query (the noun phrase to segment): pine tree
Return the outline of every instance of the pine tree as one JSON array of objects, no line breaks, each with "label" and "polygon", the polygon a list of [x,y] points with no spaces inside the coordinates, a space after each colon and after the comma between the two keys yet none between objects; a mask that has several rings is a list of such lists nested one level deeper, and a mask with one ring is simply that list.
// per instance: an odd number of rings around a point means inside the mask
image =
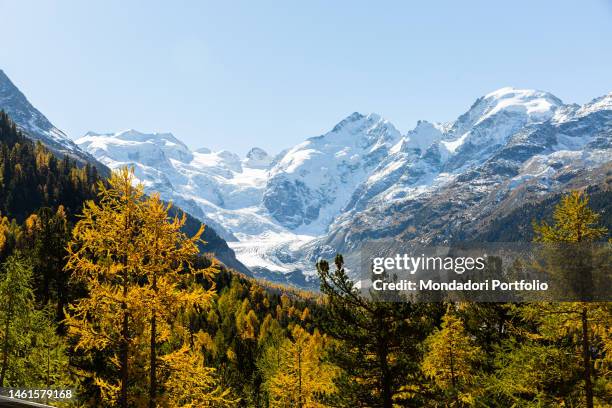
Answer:
[{"label": "pine tree", "polygon": [[0,280],[0,348],[1,355],[0,386],[29,387],[69,386],[71,382],[67,371],[68,361],[61,339],[56,333],[56,327],[51,316],[50,310],[37,310],[32,287],[32,265],[19,252],[8,257],[1,269]]},{"label": "pine tree", "polygon": [[31,286],[32,266],[17,254],[10,256],[3,266],[3,275],[0,281],[0,328],[2,335],[1,346],[0,387],[4,386],[15,352],[24,346],[26,330],[29,320],[34,313],[34,296]]},{"label": "pine tree", "polygon": [[95,184],[98,180],[98,175],[96,170],[78,167],[75,162],[67,157],[59,160],[39,142],[34,143],[22,134],[6,114],[2,113],[0,117],[0,211],[21,222],[31,214],[41,207],[47,207],[56,208],[61,205],[65,206],[67,214],[73,214],[81,207],[84,200],[95,198]]},{"label": "pine tree", "polygon": [[37,297],[44,306],[51,301],[55,302],[57,321],[62,321],[64,317],[63,312],[64,308],[70,299],[68,284],[68,272],[63,270],[64,260],[67,254],[66,247],[69,240],[69,225],[64,207],[60,205],[55,212],[51,208],[43,207],[26,219],[24,226],[24,245],[27,246],[30,259],[32,259],[35,273],[35,287]]},{"label": "pine tree", "polygon": [[327,262],[323,260],[317,263],[317,268],[321,282],[321,290],[325,295],[325,315],[320,321],[324,332],[337,341],[328,354],[331,363],[341,368],[345,374],[335,378],[338,392],[332,404],[351,407],[361,405],[388,408],[392,407],[406,381],[412,382],[419,371],[417,362],[419,358],[418,344],[423,340],[429,330],[431,322],[429,318],[435,316],[437,305],[379,302],[368,299],[361,295],[344,270],[344,263],[341,255],[337,255],[335,261],[335,270],[331,271]]},{"label": "pine tree", "polygon": [[485,394],[480,401],[482,406],[581,406],[578,394],[574,392],[580,376],[580,364],[564,347],[560,347],[558,342],[542,341],[541,337],[528,331],[518,330],[512,336],[496,348],[491,372],[482,374],[480,381],[482,385],[481,391]]}]

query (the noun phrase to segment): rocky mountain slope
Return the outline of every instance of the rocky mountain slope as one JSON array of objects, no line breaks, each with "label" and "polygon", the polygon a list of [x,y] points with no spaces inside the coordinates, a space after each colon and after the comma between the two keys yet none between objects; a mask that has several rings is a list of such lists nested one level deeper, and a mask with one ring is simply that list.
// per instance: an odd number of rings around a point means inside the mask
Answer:
[{"label": "rocky mountain slope", "polygon": [[82,164],[89,162],[97,165],[98,169],[104,173],[107,171],[94,157],[80,149],[66,134],[56,127],[38,110],[32,105],[25,96],[12,82],[4,72],[0,69],[0,108],[6,112],[18,126],[23,131],[32,139],[39,140],[53,152],[61,156],[67,155],[73,158]]},{"label": "rocky mountain slope", "polygon": [[[469,110],[446,128],[421,123],[395,146],[394,152],[375,170],[366,182],[357,187],[342,215],[336,219],[320,243],[349,251],[365,239],[402,236],[405,240],[417,239],[424,242],[451,242],[457,234],[464,236],[486,215],[496,209],[510,206],[527,196],[531,198],[561,189],[580,173],[593,172],[596,168],[610,163],[612,150],[612,93],[582,106],[564,105],[558,98],[543,92],[504,88],[477,100]],[[415,148],[413,140],[418,140],[421,144]],[[589,183],[601,180],[583,180]]]},{"label": "rocky mountain slope", "polygon": [[324,135],[310,138],[274,157],[255,147],[244,159],[228,151],[214,152],[204,148],[193,152],[171,134],[143,134],[133,130],[105,135],[90,133],[76,141],[82,148],[110,167],[133,165],[139,178],[152,190],[161,191],[164,198],[171,199],[220,230],[242,261],[257,274],[268,279],[293,281],[306,286],[312,281],[314,261],[320,256],[332,256],[338,251],[355,255],[364,241],[376,239],[395,239],[434,243],[443,243],[477,236],[489,222],[530,201],[537,201],[570,188],[597,185],[608,188],[612,146],[612,94],[600,97],[583,106],[565,104],[558,98],[547,92],[509,88],[503,88],[479,98],[458,120],[444,124],[419,121],[416,127],[403,135],[388,121],[375,114],[352,113]]}]

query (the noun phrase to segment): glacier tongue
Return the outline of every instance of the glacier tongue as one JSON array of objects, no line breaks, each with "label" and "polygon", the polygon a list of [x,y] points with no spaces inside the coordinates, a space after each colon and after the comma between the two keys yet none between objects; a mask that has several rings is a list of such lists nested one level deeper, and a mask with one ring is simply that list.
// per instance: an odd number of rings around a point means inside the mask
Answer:
[{"label": "glacier tongue", "polygon": [[253,148],[244,159],[229,151],[214,152],[205,148],[192,152],[179,140],[170,133],[141,133],[134,129],[110,134],[88,133],[76,141],[79,146],[92,154],[109,167],[114,169],[126,166],[134,167],[136,179],[144,184],[147,191],[159,191],[163,199],[172,201],[214,228],[236,251],[237,258],[248,267],[270,266],[275,272],[291,272],[290,268],[284,266],[278,256],[274,255],[293,242],[292,248],[315,237],[298,235],[279,224],[267,214],[261,203],[273,160],[263,149]]}]

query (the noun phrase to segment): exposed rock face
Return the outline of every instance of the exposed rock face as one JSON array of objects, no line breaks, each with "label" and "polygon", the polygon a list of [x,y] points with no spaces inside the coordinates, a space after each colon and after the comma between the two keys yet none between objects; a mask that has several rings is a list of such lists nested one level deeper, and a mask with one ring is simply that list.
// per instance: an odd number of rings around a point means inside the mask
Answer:
[{"label": "exposed rock face", "polygon": [[248,167],[257,168],[261,168],[266,169],[270,167],[272,163],[273,159],[267,152],[260,148],[254,147],[247,153],[246,158],[247,159],[245,163]]}]

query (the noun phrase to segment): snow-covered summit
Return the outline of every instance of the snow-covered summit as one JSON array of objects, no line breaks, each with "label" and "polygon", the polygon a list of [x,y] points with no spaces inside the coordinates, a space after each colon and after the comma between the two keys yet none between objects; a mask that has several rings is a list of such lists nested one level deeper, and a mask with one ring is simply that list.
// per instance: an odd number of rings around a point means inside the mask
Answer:
[{"label": "snow-covered summit", "polygon": [[358,113],[353,113],[340,122],[329,132],[323,135],[310,138],[289,150],[270,171],[270,175],[263,198],[263,204],[274,219],[287,228],[294,229],[304,225],[308,231],[323,232],[332,220],[347,203],[355,186],[362,182],[370,171],[386,156],[392,146],[398,142],[401,137],[400,132],[389,122],[376,114],[365,115]]},{"label": "snow-covered summit", "polygon": [[502,111],[509,112],[515,112],[523,114],[527,116],[534,121],[538,120],[542,121],[550,118],[555,109],[563,105],[563,102],[558,98],[550,93],[536,90],[525,89],[521,89],[510,87],[504,87],[486,95],[477,103],[478,109],[482,109],[480,122]]},{"label": "snow-covered summit", "polygon": [[591,113],[599,111],[612,111],[612,92],[594,99],[590,102],[581,107],[577,112],[577,116],[585,116]]},{"label": "snow-covered summit", "polygon": [[424,120],[419,120],[415,128],[407,133],[402,146],[403,149],[417,149],[424,151],[434,143],[440,141],[443,137],[444,127],[440,124],[433,124]]},{"label": "snow-covered summit", "polygon": [[508,141],[511,136],[523,127],[546,122],[555,116],[556,111],[565,106],[559,98],[547,92],[534,90],[505,87],[485,95],[477,99],[467,112],[461,115],[450,127],[440,142],[442,150],[447,152],[449,157],[448,170],[453,171],[475,162],[480,162],[488,157],[498,148]]},{"label": "snow-covered summit", "polygon": [[76,141],[77,144],[101,160],[108,160],[125,162],[138,161],[145,163],[158,163],[165,160],[172,159],[187,163],[193,159],[193,155],[187,146],[170,133],[143,133],[132,129],[121,131],[122,132],[102,134],[90,131]]},{"label": "snow-covered summit", "polygon": [[[315,257],[329,248],[346,253],[357,248],[364,240],[387,237],[392,238],[399,233],[421,240],[451,239],[453,231],[464,234],[505,198],[511,200],[516,189],[529,182],[529,191],[541,194],[560,191],[566,182],[590,169],[610,163],[612,155],[612,94],[607,94],[584,105],[566,105],[550,93],[512,88],[503,88],[478,99],[471,108],[448,127],[421,122],[400,141],[361,185],[357,186],[347,206],[329,227],[327,234],[317,244],[311,243],[308,250]],[[503,204],[507,206],[518,205],[520,200]]]}]

